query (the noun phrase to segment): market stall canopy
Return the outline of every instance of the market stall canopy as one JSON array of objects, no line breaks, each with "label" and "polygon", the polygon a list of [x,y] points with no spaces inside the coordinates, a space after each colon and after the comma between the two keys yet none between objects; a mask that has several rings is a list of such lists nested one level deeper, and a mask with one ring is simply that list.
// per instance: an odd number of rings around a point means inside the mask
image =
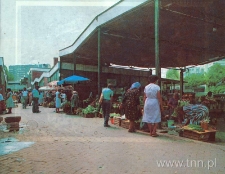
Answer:
[{"label": "market stall canopy", "polygon": [[42,87],[41,88],[40,86],[39,91],[53,91],[58,89],[56,87],[44,86]]},{"label": "market stall canopy", "polygon": [[79,82],[87,81],[91,80],[87,78],[81,76],[73,75],[74,76],[70,76],[58,82],[57,85],[70,84],[75,84]]},{"label": "market stall canopy", "polygon": [[[138,0],[134,1],[124,0],[119,2],[99,15],[92,21],[71,46],[60,50],[59,54],[62,61],[72,63],[75,57],[77,64],[98,65],[98,38],[100,38],[100,47],[101,65],[110,65],[110,63],[119,65],[145,67],[155,67],[155,59],[154,10],[154,0]],[[181,0],[177,1],[173,0],[160,0],[159,23],[159,51],[160,63],[162,68],[177,67],[184,67],[190,65],[196,65],[208,63],[214,61],[219,60],[225,57],[225,17],[225,0],[197,0],[193,1]]]}]

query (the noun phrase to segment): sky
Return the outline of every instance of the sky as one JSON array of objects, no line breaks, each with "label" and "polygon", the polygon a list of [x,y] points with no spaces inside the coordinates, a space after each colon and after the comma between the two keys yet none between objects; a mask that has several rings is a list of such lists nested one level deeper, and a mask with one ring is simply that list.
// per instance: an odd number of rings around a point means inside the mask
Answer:
[{"label": "sky", "polygon": [[53,65],[53,57],[59,57],[59,50],[72,45],[75,40],[95,17],[102,12],[119,1],[120,0],[0,0],[0,49],[0,57],[4,57],[4,62],[7,67],[10,65],[33,64],[41,64],[43,63]]}]

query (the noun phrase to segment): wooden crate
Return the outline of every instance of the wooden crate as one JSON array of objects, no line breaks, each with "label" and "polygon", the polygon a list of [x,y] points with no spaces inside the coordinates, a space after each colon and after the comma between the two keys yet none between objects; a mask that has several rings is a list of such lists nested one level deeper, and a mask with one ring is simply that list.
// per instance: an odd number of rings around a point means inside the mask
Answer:
[{"label": "wooden crate", "polygon": [[207,130],[204,132],[199,132],[194,130],[190,130],[187,128],[183,128],[183,135],[181,136],[188,138],[200,141],[215,141],[215,138],[216,130],[212,129]]},{"label": "wooden crate", "polygon": [[114,125],[119,126],[121,126],[121,117],[114,117]]},{"label": "wooden crate", "polygon": [[95,114],[93,113],[87,113],[89,114],[84,114],[83,117],[88,118],[94,118],[95,116]]},{"label": "wooden crate", "polygon": [[126,128],[124,129],[129,129],[129,124],[130,124],[129,120],[125,119],[126,120],[121,120],[121,127]]},{"label": "wooden crate", "polygon": [[17,122],[19,123],[21,120],[21,116],[8,116],[10,117],[5,117],[5,119],[4,119],[6,123],[10,123]]},{"label": "wooden crate", "polygon": [[19,131],[19,122],[10,122],[12,123],[7,123],[7,130],[12,131]]}]

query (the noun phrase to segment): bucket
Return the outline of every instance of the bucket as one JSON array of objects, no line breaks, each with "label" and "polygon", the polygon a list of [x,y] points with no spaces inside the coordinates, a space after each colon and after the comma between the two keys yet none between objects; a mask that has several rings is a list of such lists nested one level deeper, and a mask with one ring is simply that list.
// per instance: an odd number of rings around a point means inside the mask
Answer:
[{"label": "bucket", "polygon": [[174,125],[174,120],[169,120],[167,121],[168,127],[170,127]]}]

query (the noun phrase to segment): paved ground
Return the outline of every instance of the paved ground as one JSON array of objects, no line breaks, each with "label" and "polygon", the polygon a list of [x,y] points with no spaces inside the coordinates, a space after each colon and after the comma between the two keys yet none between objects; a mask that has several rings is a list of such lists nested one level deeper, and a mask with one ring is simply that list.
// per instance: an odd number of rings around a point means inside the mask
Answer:
[{"label": "paved ground", "polygon": [[[22,117],[20,124],[21,130],[15,133],[11,132],[7,133],[0,131],[0,137],[8,139],[15,138],[21,143],[29,143],[34,142],[34,144],[29,144],[27,148],[0,156],[0,174],[9,174],[13,173],[30,174],[72,174],[74,173],[79,174],[83,173],[88,174],[147,174],[151,173],[160,174],[176,174],[180,173],[185,174],[203,174],[207,173],[214,174],[225,174],[225,148],[224,144],[221,145],[196,141],[179,137],[163,134],[160,137],[154,138],[142,133],[128,133],[126,129],[114,126],[110,128],[103,127],[103,118],[85,118],[78,116],[71,116],[63,114],[56,114],[53,109],[40,107],[41,113],[37,114],[33,114],[30,106],[26,109],[21,109],[21,104],[19,107],[13,110],[14,114],[6,115],[3,117],[13,115]],[[13,142],[3,141],[0,147],[13,150]]]}]

